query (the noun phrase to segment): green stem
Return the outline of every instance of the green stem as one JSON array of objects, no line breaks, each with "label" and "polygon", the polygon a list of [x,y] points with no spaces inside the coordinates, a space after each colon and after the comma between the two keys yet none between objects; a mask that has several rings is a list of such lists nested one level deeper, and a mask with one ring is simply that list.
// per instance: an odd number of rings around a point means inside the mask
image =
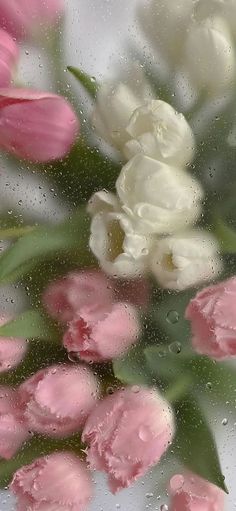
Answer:
[{"label": "green stem", "polygon": [[174,384],[168,388],[165,392],[165,396],[167,400],[171,403],[174,403],[178,401],[186,394],[187,394],[192,384],[192,380],[191,376],[188,374],[182,376],[176,380]]}]

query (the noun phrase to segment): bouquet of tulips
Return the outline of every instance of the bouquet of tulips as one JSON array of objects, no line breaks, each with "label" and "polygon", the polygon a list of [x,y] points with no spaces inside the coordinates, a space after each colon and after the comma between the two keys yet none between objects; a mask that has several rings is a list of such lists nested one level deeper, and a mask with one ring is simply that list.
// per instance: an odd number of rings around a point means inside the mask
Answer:
[{"label": "bouquet of tulips", "polygon": [[[235,211],[236,101],[236,0],[143,0],[137,3],[136,17],[143,37],[149,42],[150,56],[143,55],[142,48],[131,44],[130,59],[118,74],[102,82],[77,67],[53,60],[53,55],[62,53],[63,23],[66,14],[63,0],[0,0],[0,147],[3,155],[25,179],[36,172],[43,174],[66,211],[63,220],[34,223],[16,211],[0,209],[0,237],[3,247],[0,258],[0,284],[14,286],[27,296],[24,311],[13,317],[2,310],[0,324],[0,483],[16,494],[16,511],[85,511],[93,498],[94,470],[105,472],[109,489],[113,494],[128,487],[155,467],[156,485],[164,462],[168,467],[165,480],[166,503],[154,508],[164,511],[225,511],[225,496],[229,491],[219,458],[214,429],[209,418],[227,402],[230,415],[236,415],[236,369],[231,361],[236,357],[236,215]],[[57,79],[51,92],[26,88],[17,82],[16,67],[24,40],[46,47],[56,69]]]}]

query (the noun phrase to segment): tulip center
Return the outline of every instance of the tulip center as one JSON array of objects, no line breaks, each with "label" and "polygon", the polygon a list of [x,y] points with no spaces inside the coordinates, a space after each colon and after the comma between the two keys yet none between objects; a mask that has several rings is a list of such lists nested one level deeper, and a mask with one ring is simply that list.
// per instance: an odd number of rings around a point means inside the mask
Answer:
[{"label": "tulip center", "polygon": [[177,268],[173,261],[173,256],[170,252],[169,254],[165,254],[162,260],[162,264],[163,268],[167,271],[173,271],[177,269]]},{"label": "tulip center", "polygon": [[110,261],[113,262],[123,251],[123,244],[125,235],[123,230],[122,229],[118,220],[114,220],[109,224],[108,229],[109,245],[108,252],[108,256]]}]

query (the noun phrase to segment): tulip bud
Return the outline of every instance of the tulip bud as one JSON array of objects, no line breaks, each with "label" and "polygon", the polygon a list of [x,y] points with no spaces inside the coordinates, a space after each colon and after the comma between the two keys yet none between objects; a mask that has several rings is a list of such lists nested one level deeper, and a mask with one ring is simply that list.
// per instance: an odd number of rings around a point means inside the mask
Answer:
[{"label": "tulip bud", "polygon": [[74,272],[69,274],[64,278],[50,284],[45,291],[43,298],[44,303],[50,315],[60,321],[65,322],[71,321],[76,313],[85,307],[93,310],[99,308],[103,309],[109,306],[112,302],[112,298],[113,294],[112,290],[112,286],[108,279],[101,272],[95,271],[83,271],[79,272]]},{"label": "tulip bud", "polygon": [[143,234],[147,233],[164,234],[172,233],[196,222],[201,212],[201,201],[203,197],[203,191],[198,181],[180,169],[172,167],[164,163],[142,155],[138,155],[133,158],[124,166],[116,183],[116,187],[120,200],[123,205],[122,209],[132,220],[135,231]]},{"label": "tulip bud", "polygon": [[138,153],[141,153],[154,159],[162,161],[176,167],[185,165],[191,161],[193,156],[195,143],[193,134],[189,125],[182,114],[178,113],[166,102],[159,100],[152,100],[135,110],[128,123],[126,130],[131,139],[124,146],[123,151],[127,159],[130,159]]},{"label": "tulip bud", "polygon": [[139,323],[137,313],[134,307],[128,304],[122,303],[115,303],[106,310],[96,309],[94,311],[84,308],[75,316],[63,338],[63,343],[68,352],[78,353],[81,359],[90,362],[102,362],[107,360],[111,360],[125,353],[133,343],[137,342],[140,331]]},{"label": "tulip bud", "polygon": [[176,475],[171,478],[169,486],[170,500],[170,511],[223,511],[224,507],[224,493],[221,489],[207,481],[194,474],[188,473],[183,475],[181,474]]},{"label": "tulip bud", "polygon": [[42,24],[49,25],[55,22],[64,9],[64,4],[63,0],[0,0],[0,26],[6,30],[14,37],[19,39],[31,36],[40,28]]},{"label": "tulip bud", "polygon": [[217,360],[230,358],[236,356],[236,301],[233,300],[236,298],[236,277],[233,277],[228,280],[206,288],[197,293],[195,297],[190,302],[186,310],[185,317],[191,322],[192,336],[192,343],[193,347],[198,353],[206,355]]},{"label": "tulip bud", "polygon": [[173,413],[167,401],[155,390],[139,387],[127,387],[103,399],[94,409],[87,421],[82,436],[83,440],[89,444],[87,458],[91,468],[106,471],[110,489],[114,493],[123,488],[129,487],[132,483],[145,474],[149,468],[158,462],[171,443],[174,433],[174,422]]},{"label": "tulip bud", "polygon": [[9,387],[5,387],[1,386],[0,389],[0,456],[7,460],[13,457],[21,446],[27,439],[29,435],[26,422],[24,420],[20,406],[17,393]]},{"label": "tulip bud", "polygon": [[20,385],[18,392],[21,406],[24,411],[24,417],[30,429],[33,431],[51,436],[60,437],[68,436],[81,428],[96,402],[98,395],[98,384],[97,380],[91,371],[85,367],[81,366],[59,365],[43,369],[39,371],[33,376]]},{"label": "tulip bud", "polygon": [[135,232],[131,222],[127,215],[121,211],[121,207],[118,201],[114,195],[104,191],[95,193],[90,201],[89,210],[92,215],[90,240],[89,244],[92,251],[97,258],[103,270],[108,274],[112,276],[129,278],[138,277],[145,272],[147,265],[147,257],[151,244],[151,239],[148,237]]},{"label": "tulip bud", "polygon": [[152,91],[142,71],[136,67],[131,66],[130,77],[125,83],[118,79],[114,82],[108,82],[101,85],[98,91],[95,108],[92,117],[92,123],[98,135],[118,149],[122,149],[123,145],[129,138],[125,130],[131,116],[136,108],[152,97]]},{"label": "tulip bud", "polygon": [[63,158],[69,151],[75,140],[78,130],[79,124],[75,114],[67,101],[62,97],[52,94],[40,92],[28,89],[18,89],[11,88],[0,90],[0,147],[5,150],[11,152],[20,158],[38,162],[46,162],[52,160]]},{"label": "tulip bud", "polygon": [[198,89],[208,89],[213,95],[221,92],[229,86],[233,79],[235,71],[235,57],[232,39],[229,32],[228,27],[223,18],[211,17],[194,24],[190,27],[186,41],[185,53],[186,57],[185,64],[193,85]]},{"label": "tulip bud", "polygon": [[154,275],[161,286],[165,288],[179,291],[199,284],[205,281],[214,279],[219,275],[222,269],[222,264],[218,254],[218,248],[216,240],[208,232],[197,230],[183,232],[176,235],[158,240],[155,245],[151,257],[151,267]]},{"label": "tulip bud", "polygon": [[33,509],[39,511],[83,511],[87,508],[92,496],[92,483],[90,473],[87,471],[86,466],[77,456],[70,452],[55,452],[55,453],[36,459],[31,465],[23,466],[16,472],[10,485],[10,489],[16,497],[17,503],[17,511],[33,511]]}]

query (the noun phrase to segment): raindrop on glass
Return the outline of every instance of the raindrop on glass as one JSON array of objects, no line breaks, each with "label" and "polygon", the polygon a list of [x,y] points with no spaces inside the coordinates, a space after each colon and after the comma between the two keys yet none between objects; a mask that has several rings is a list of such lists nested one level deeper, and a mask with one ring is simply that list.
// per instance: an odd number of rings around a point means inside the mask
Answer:
[{"label": "raindrop on glass", "polygon": [[167,313],[166,318],[168,322],[168,323],[173,324],[177,323],[179,320],[179,316],[178,312],[174,310],[171,310]]}]

